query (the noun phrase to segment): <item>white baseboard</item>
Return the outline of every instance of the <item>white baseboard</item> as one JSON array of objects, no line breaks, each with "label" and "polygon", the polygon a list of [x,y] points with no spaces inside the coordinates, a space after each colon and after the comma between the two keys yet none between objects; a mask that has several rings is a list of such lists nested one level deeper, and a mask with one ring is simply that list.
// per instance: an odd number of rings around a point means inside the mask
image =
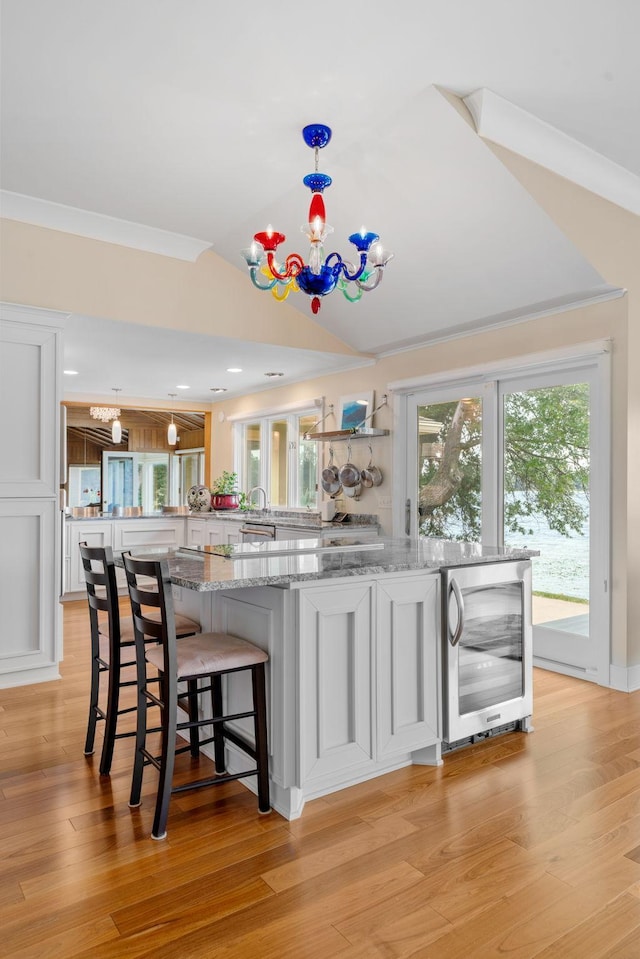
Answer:
[{"label": "white baseboard", "polygon": [[610,668],[610,687],[616,690],[624,692],[634,692],[640,690],[640,665],[636,665],[628,667],[621,667],[612,665]]}]

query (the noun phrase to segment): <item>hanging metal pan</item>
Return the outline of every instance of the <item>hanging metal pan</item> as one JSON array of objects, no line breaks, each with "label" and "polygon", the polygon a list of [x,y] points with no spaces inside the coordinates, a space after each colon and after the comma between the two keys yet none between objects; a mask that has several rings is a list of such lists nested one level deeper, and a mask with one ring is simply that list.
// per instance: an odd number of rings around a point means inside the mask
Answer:
[{"label": "hanging metal pan", "polygon": [[351,444],[348,445],[347,462],[339,469],[339,478],[344,488],[351,488],[360,484],[360,470],[351,461]]},{"label": "hanging metal pan", "polygon": [[324,492],[331,496],[336,496],[340,493],[342,489],[342,485],[339,480],[332,482],[327,482],[322,478],[321,484]]},{"label": "hanging metal pan", "polygon": [[324,483],[330,484],[339,481],[339,472],[337,467],[333,461],[334,452],[332,447],[330,447],[330,454],[329,461],[326,467],[323,468],[322,473],[323,489],[324,487]]},{"label": "hanging metal pan", "polygon": [[370,444],[369,446],[370,457],[368,466],[361,471],[361,481],[363,486],[370,488],[374,486],[378,486],[382,483],[383,477],[382,473],[378,467],[373,465],[372,448]]}]

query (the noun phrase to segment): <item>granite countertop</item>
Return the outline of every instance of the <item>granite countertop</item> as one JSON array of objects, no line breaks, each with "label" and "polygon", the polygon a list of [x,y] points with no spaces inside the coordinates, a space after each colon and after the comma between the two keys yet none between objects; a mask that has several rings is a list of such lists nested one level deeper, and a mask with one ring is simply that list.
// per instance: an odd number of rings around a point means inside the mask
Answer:
[{"label": "granite countertop", "polygon": [[[285,586],[298,582],[358,576],[372,576],[401,571],[418,570],[436,571],[445,567],[528,559],[539,554],[536,550],[493,547],[435,539],[415,540],[379,538],[374,549],[366,544],[360,550],[355,540],[343,552],[337,544],[334,550],[326,549],[326,542],[319,540],[298,541],[301,549],[292,555],[277,555],[288,546],[277,542],[262,543],[248,555],[245,544],[217,548],[186,549],[133,549],[133,555],[143,558],[168,559],[172,583],[198,592],[266,585]],[[116,564],[122,565],[121,556],[116,556]],[[233,552],[246,554],[233,558]]]},{"label": "granite countertop", "polygon": [[181,513],[147,513],[134,516],[106,513],[93,516],[74,516],[66,514],[65,519],[69,522],[78,522],[114,520],[122,521],[146,519],[163,520],[187,519],[220,520],[242,523],[272,525],[282,528],[293,528],[325,531],[333,529],[352,529],[378,527],[378,516],[371,514],[348,514],[348,518],[343,522],[323,521],[318,511],[297,511],[229,510],[227,511],[216,511]]}]

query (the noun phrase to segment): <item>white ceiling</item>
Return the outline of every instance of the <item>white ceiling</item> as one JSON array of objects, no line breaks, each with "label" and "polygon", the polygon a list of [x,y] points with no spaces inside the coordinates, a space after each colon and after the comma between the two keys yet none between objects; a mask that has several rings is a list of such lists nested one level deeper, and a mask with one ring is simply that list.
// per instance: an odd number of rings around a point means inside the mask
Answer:
[{"label": "white ceiling", "polygon": [[[637,64],[640,6],[635,0],[483,0],[450,0],[396,3],[331,0],[310,7],[288,0],[268,5],[169,0],[2,0],[2,190],[199,239],[241,270],[240,249],[269,221],[288,236],[285,250],[304,249],[298,227],[305,221],[309,194],[300,179],[313,169],[313,157],[299,134],[304,123],[325,122],[333,128],[333,139],[321,155],[321,169],[334,179],[325,197],[334,248],[347,255],[348,235],[366,224],[395,253],[380,288],[353,306],[337,294],[325,299],[317,321],[355,349],[372,354],[607,293],[607,284],[509,174],[441,90],[463,96],[485,88],[607,159],[611,170],[640,178],[640,73]],[[283,369],[289,381],[340,368],[354,358],[137,328],[118,325],[118,337],[104,320],[73,317],[67,327],[65,364],[83,370],[68,391],[104,393],[117,386],[130,394],[161,398],[180,382],[193,382],[191,398],[212,399],[211,386],[229,386],[229,394],[265,388],[264,372]],[[137,360],[140,343],[153,344],[154,364],[146,380]],[[231,357],[248,372],[227,383],[224,363]],[[290,298],[309,317],[309,299],[298,293]],[[90,358],[97,337],[102,345],[99,362]]]}]

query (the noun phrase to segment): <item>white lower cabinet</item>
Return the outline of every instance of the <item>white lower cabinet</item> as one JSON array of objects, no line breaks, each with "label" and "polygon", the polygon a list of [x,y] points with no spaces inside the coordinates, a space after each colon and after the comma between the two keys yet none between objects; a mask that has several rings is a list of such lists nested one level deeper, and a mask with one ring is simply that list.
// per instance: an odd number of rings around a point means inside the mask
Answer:
[{"label": "white lower cabinet", "polygon": [[[176,548],[184,544],[184,518],[176,519],[151,517],[139,519],[111,519],[73,520],[66,523],[65,565],[68,570],[68,576],[65,583],[65,592],[85,591],[85,580],[78,545],[83,542],[92,547],[104,547],[109,546],[116,552],[153,547],[164,548]],[[126,578],[123,569],[117,568],[116,572],[118,587],[126,588]]]},{"label": "white lower cabinet", "polygon": [[56,502],[33,497],[22,499],[0,499],[0,567],[2,574],[0,585],[0,688],[35,683],[59,678],[58,663],[61,658],[60,637],[60,564],[54,561],[58,541],[59,513]]},{"label": "white lower cabinet", "polygon": [[[258,644],[269,653],[267,681],[271,803],[288,820],[300,816],[306,801],[412,763],[440,764],[439,700],[439,574],[418,572],[293,584],[289,587],[258,586],[207,592],[174,589],[179,610],[200,619],[204,630],[227,631]],[[250,708],[250,691],[246,676],[231,677],[224,686],[228,704],[235,713]],[[237,773],[247,768],[247,758],[232,746],[228,748],[227,767]],[[251,723],[239,722],[243,734],[252,737]],[[210,715],[207,696],[203,698],[204,715]],[[245,785],[254,790],[254,779],[248,778]],[[212,745],[203,750],[213,757]]]},{"label": "white lower cabinet", "polygon": [[68,569],[68,576],[65,582],[65,593],[84,591],[86,588],[82,563],[79,550],[79,543],[85,543],[90,547],[104,548],[113,546],[113,520],[96,520],[67,522],[65,528],[65,553],[66,551],[65,564]]},{"label": "white lower cabinet", "polygon": [[193,547],[208,545],[225,545],[240,542],[240,529],[243,523],[237,522],[227,522],[216,520],[199,519],[189,518],[187,522],[186,545]]},{"label": "white lower cabinet", "polygon": [[300,710],[299,719],[300,767],[300,785],[346,773],[351,777],[362,767],[370,765],[373,755],[372,728],[372,665],[373,659],[372,606],[373,583],[368,582],[341,585],[329,585],[300,590],[299,607],[299,639]]},{"label": "white lower cabinet", "polygon": [[419,749],[440,739],[440,713],[438,669],[438,594],[439,576],[423,576],[384,580],[376,582],[376,702],[376,757],[380,759]]},{"label": "white lower cabinet", "polygon": [[319,795],[339,786],[376,775],[409,761],[411,753],[423,750],[420,762],[439,762],[440,722],[438,631],[439,575],[419,573],[415,575],[390,576],[369,581],[299,588],[298,628],[299,648],[299,785],[307,795]]}]

